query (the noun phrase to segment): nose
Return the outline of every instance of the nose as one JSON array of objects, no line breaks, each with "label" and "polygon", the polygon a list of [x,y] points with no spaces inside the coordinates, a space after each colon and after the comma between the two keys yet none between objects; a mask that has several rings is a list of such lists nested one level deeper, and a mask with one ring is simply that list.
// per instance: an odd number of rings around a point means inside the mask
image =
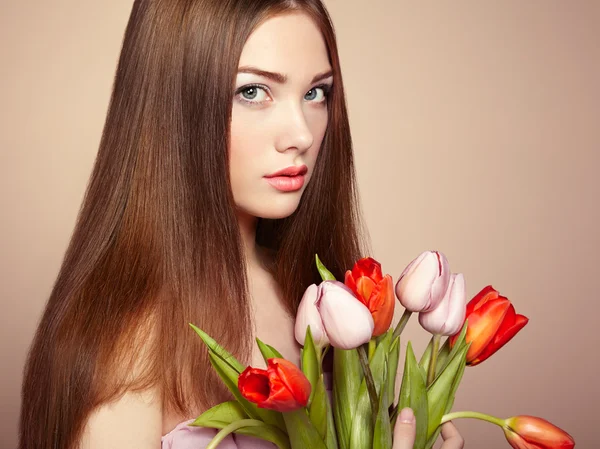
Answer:
[{"label": "nose", "polygon": [[303,153],[312,146],[314,139],[301,106],[299,105],[288,104],[279,111],[281,115],[281,126],[275,144],[277,151],[284,152],[290,149],[295,149]]}]

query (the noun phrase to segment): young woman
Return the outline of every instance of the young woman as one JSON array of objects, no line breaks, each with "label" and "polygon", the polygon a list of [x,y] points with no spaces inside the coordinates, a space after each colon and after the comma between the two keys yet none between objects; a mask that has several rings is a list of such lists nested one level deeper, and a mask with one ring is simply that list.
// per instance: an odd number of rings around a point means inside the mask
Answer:
[{"label": "young woman", "polygon": [[[319,0],[136,0],[129,20],[99,152],[73,236],[32,345],[25,370],[20,423],[20,449],[51,449],[158,448],[162,442],[178,449],[186,439],[196,448],[208,429],[188,429],[184,423],[229,396],[208,362],[205,347],[188,325],[190,321],[208,332],[244,362],[256,366],[264,364],[253,343],[256,336],[277,346],[286,358],[299,363],[299,348],[294,340],[293,323],[296,308],[307,286],[320,280],[313,261],[316,252],[338,279],[357,260],[368,252],[362,237],[350,135],[335,36],[326,10]],[[413,448],[415,421],[397,425],[394,449]],[[444,425],[444,449],[462,448],[462,439],[451,423]],[[264,441],[239,439],[239,447],[273,447]],[[187,431],[185,439],[173,437],[178,431]]]}]

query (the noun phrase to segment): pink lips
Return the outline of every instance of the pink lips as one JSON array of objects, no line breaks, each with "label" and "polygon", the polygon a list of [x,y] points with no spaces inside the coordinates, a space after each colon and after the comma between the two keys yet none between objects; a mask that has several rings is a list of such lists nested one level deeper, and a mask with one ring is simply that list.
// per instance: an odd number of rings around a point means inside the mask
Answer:
[{"label": "pink lips", "polygon": [[299,190],[303,187],[305,179],[305,175],[307,172],[307,165],[297,166],[292,166],[278,171],[272,174],[265,176],[265,178],[272,186],[281,191],[285,191],[286,192]]}]

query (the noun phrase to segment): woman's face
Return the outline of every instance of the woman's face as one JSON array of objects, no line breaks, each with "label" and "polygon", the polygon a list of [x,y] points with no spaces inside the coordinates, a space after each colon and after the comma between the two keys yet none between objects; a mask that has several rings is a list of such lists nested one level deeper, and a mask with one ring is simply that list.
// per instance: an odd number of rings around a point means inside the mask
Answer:
[{"label": "woman's face", "polygon": [[[233,100],[230,147],[230,173],[234,199],[239,213],[265,218],[281,218],[289,216],[295,211],[312,175],[328,121],[327,96],[333,81],[326,45],[318,28],[307,15],[299,13],[278,16],[268,19],[251,34],[243,49],[240,59]],[[288,167],[302,168],[306,170],[304,176],[267,178],[272,174]]]}]

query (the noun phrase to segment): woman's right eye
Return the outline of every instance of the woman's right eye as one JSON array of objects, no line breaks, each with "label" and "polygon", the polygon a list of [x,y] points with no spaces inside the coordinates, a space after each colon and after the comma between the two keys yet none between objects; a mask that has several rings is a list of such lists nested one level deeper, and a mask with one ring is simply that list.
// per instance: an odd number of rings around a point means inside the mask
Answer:
[{"label": "woman's right eye", "polygon": [[239,89],[237,95],[241,101],[251,104],[260,104],[265,103],[268,99],[268,95],[265,88],[259,86],[254,85],[248,86]]}]

